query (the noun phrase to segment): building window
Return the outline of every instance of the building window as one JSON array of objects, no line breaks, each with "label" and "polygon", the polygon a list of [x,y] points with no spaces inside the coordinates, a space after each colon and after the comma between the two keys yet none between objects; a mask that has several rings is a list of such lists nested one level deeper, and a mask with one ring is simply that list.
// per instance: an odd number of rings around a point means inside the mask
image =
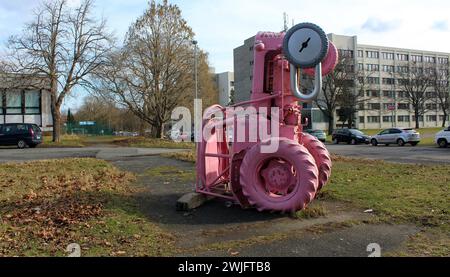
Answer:
[{"label": "building window", "polygon": [[397,54],[397,60],[402,61],[408,61],[408,54]]},{"label": "building window", "polygon": [[19,90],[8,90],[10,91],[6,91],[6,114],[22,114],[22,92]]},{"label": "building window", "polygon": [[386,90],[384,91],[383,92],[383,96],[389,98],[395,98],[395,91],[392,91]]},{"label": "building window", "polygon": [[390,65],[383,65],[382,70],[383,68],[383,72],[389,72],[391,73],[395,71],[395,67]]},{"label": "building window", "polygon": [[423,57],[420,55],[411,55],[411,61],[416,62],[422,63],[423,61]]},{"label": "building window", "polygon": [[363,58],[364,57],[364,53],[363,50],[358,50],[358,54],[357,54],[359,58]]},{"label": "building window", "polygon": [[431,56],[425,56],[424,59],[426,63],[436,63],[436,58]]},{"label": "building window", "polygon": [[409,104],[407,103],[399,103],[398,105],[398,109],[401,110],[409,110]]},{"label": "building window", "polygon": [[382,80],[382,84],[387,85],[394,85],[395,83],[395,79],[391,78],[383,78]]},{"label": "building window", "polygon": [[395,104],[391,103],[385,103],[384,102],[383,107],[384,110],[388,110],[392,107],[395,107]]},{"label": "building window", "polygon": [[339,56],[349,58],[353,58],[354,56],[354,52],[353,50],[349,50],[339,49],[338,52],[339,52]]},{"label": "building window", "polygon": [[397,72],[402,73],[408,73],[409,71],[409,70],[408,66],[397,66]]},{"label": "building window", "polygon": [[383,116],[383,122],[393,122],[394,120],[393,121],[393,116]]},{"label": "building window", "polygon": [[25,91],[25,114],[40,114],[40,92],[36,90],[32,90],[34,91]]},{"label": "building window", "polygon": [[379,52],[377,51],[366,51],[366,57],[369,58],[378,59],[379,57]]},{"label": "building window", "polygon": [[427,92],[426,95],[427,98],[436,98],[437,97],[437,93],[435,92]]},{"label": "building window", "polygon": [[360,116],[359,119],[359,123],[365,123],[365,117],[364,116]]},{"label": "building window", "polygon": [[394,60],[394,53],[386,52],[382,52],[382,59],[387,60]]},{"label": "building window", "polygon": [[381,108],[381,104],[379,103],[368,103],[368,109],[371,110],[380,110]]},{"label": "building window", "polygon": [[426,109],[429,110],[437,110],[437,104],[435,103],[427,103],[426,105]]},{"label": "building window", "polygon": [[359,71],[363,71],[364,69],[364,64],[360,63],[358,65],[358,69]]},{"label": "building window", "polygon": [[398,98],[407,98],[408,94],[407,96],[407,92],[403,91],[399,91],[398,94]]},{"label": "building window", "polygon": [[380,121],[380,117],[378,116],[369,116],[367,117],[368,123],[379,123]]},{"label": "building window", "polygon": [[402,116],[398,116],[398,122],[410,122],[410,116],[400,115]]},{"label": "building window", "polygon": [[425,74],[432,75],[434,75],[436,73],[436,69],[434,68],[426,68],[425,70]]},{"label": "building window", "polygon": [[377,64],[368,64],[366,65],[367,71],[379,71],[379,65]]},{"label": "building window", "polygon": [[437,115],[427,115],[426,117],[426,121],[429,122],[436,122],[437,120]]},{"label": "building window", "polygon": [[438,63],[441,64],[448,64],[449,63],[449,59],[448,58],[444,58],[440,57],[439,59],[438,57]]},{"label": "building window", "polygon": [[367,93],[367,97],[380,97],[380,92],[377,90],[368,90]]},{"label": "building window", "polygon": [[402,86],[407,85],[408,85],[409,81],[408,79],[398,79],[398,84]]},{"label": "building window", "polygon": [[379,84],[379,78],[377,77],[367,77],[367,83],[370,84]]},{"label": "building window", "polygon": [[447,118],[443,115],[439,115],[439,121],[441,121],[441,122],[445,120],[443,119],[448,120],[448,115]]}]

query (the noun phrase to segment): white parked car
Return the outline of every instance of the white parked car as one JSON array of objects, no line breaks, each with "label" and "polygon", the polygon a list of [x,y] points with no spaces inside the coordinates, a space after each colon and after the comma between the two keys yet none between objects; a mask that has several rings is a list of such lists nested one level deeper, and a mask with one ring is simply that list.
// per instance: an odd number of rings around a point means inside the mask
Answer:
[{"label": "white parked car", "polygon": [[449,144],[450,146],[450,125],[449,127],[441,131],[436,134],[435,141],[441,148],[446,148]]},{"label": "white parked car", "polygon": [[396,144],[400,146],[404,146],[406,144],[411,144],[412,146],[416,146],[420,143],[421,137],[420,139],[420,134],[413,129],[408,129],[392,128],[383,131],[376,135],[371,138],[371,145],[376,146],[379,144],[383,144],[387,146],[391,144]]}]

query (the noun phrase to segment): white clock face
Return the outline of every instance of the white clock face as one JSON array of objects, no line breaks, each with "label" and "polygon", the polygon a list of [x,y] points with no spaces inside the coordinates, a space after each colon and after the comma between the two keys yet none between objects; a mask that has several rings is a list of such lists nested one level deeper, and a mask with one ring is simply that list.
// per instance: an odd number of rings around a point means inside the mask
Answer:
[{"label": "white clock face", "polygon": [[284,52],[290,62],[296,66],[302,68],[308,68],[313,67],[322,61],[328,50],[328,40],[324,32],[318,26],[308,23],[303,23],[293,27],[286,35],[284,45]]}]

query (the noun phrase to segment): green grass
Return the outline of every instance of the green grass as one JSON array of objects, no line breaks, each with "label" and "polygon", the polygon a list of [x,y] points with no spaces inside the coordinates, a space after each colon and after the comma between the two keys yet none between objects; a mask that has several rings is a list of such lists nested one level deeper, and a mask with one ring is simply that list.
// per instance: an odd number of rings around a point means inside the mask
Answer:
[{"label": "green grass", "polygon": [[51,148],[54,147],[63,147],[61,148],[68,147],[84,147],[85,143],[82,137],[75,135],[63,135],[62,134],[61,139],[60,143],[52,142],[52,137],[50,136],[44,136],[43,138],[43,142],[39,147]]},{"label": "green grass", "polygon": [[72,148],[90,146],[94,146],[100,144],[107,144],[125,147],[150,148],[158,148],[181,149],[193,149],[196,144],[189,142],[182,142],[178,143],[171,140],[163,139],[157,139],[141,137],[130,137],[108,136],[91,136],[69,135],[62,135],[60,143],[54,143],[51,136],[44,136],[43,143],[38,147],[50,148],[63,147]]},{"label": "green grass", "polygon": [[323,197],[352,203],[362,209],[372,209],[379,217],[388,221],[413,223],[419,226],[440,228],[445,231],[450,231],[450,167],[443,165],[428,165],[396,164],[380,161],[361,160],[342,158],[336,158],[333,165],[333,172],[330,183],[323,192]]},{"label": "green grass", "polygon": [[195,144],[191,142],[175,142],[171,140],[163,139],[157,139],[140,137],[136,137],[114,142],[118,145],[130,147],[147,148],[157,148],[180,149],[193,149],[195,146]]},{"label": "green grass", "polygon": [[174,238],[167,234],[142,214],[135,196],[141,189],[130,184],[136,178],[132,174],[121,171],[104,161],[92,159],[63,159],[22,163],[0,164],[0,256],[66,256],[65,249],[70,243],[79,243],[82,256],[154,256],[169,255],[174,251],[173,244]]}]

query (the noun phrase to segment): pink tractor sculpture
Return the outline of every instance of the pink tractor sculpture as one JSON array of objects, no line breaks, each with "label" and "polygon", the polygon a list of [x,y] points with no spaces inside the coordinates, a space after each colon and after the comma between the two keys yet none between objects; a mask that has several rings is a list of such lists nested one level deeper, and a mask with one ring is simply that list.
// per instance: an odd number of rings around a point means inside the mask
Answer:
[{"label": "pink tractor sculpture", "polygon": [[[302,23],[295,26],[285,33],[260,32],[256,35],[254,47],[254,62],[251,100],[231,107],[246,109],[251,107],[257,110],[265,108],[267,113],[256,116],[257,128],[250,126],[256,123],[247,117],[228,112],[230,107],[226,108],[216,105],[207,109],[203,118],[202,130],[208,129],[210,136],[201,138],[197,144],[197,168],[196,191],[199,193],[232,201],[245,208],[254,207],[260,211],[294,212],[305,208],[315,197],[317,193],[329,180],[332,164],[329,153],[323,144],[311,135],[303,133],[303,128],[301,115],[302,103],[314,100],[322,89],[322,77],[332,71],[337,64],[338,54],[336,47],[330,42],[322,29],[312,23]],[[273,136],[273,129],[269,136],[264,138],[258,134],[256,140],[250,138],[249,132],[264,125],[271,130],[271,113],[276,107],[278,112],[278,136]],[[309,92],[299,88],[300,73],[314,77],[314,89]],[[272,144],[278,146],[275,151],[262,151],[264,147]],[[243,127],[245,134],[238,134],[238,127]],[[237,140],[239,136],[245,139]],[[217,117],[219,111],[222,115]]]}]

